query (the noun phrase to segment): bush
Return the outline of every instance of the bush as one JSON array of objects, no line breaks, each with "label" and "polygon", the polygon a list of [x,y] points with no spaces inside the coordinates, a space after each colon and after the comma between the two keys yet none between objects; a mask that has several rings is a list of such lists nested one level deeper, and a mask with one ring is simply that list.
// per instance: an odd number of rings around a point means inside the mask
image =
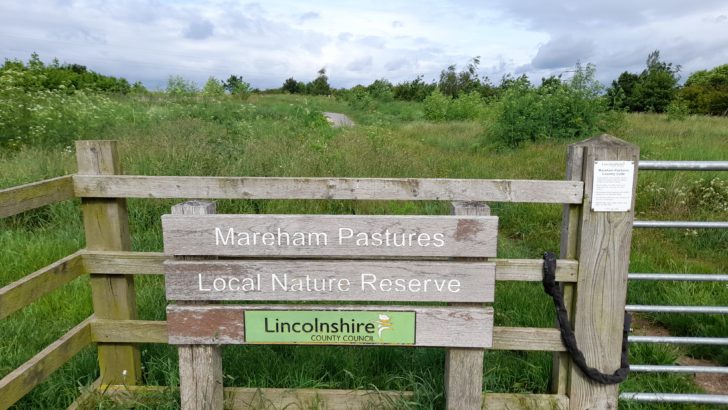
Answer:
[{"label": "bush", "polygon": [[480,115],[483,109],[483,103],[478,91],[471,91],[470,93],[462,95],[458,98],[450,100],[446,116],[448,120],[474,120],[480,117]]},{"label": "bush", "polygon": [[424,114],[426,119],[433,121],[446,121],[450,103],[452,99],[446,96],[438,90],[436,90],[424,99]]},{"label": "bush", "polygon": [[602,88],[600,84],[595,78],[595,69],[593,65],[582,66],[577,64],[574,76],[566,84],[559,81],[549,81],[536,90],[526,81],[517,81],[508,87],[497,104],[497,112],[495,121],[490,131],[491,135],[498,141],[513,148],[526,140],[535,141],[548,139],[584,138],[614,126],[618,118],[607,108],[607,100],[601,96]]},{"label": "bush", "polygon": [[689,108],[686,102],[681,98],[677,98],[668,105],[666,112],[667,114],[667,119],[671,121],[681,121],[686,119],[689,114]]},{"label": "bush", "polygon": [[680,93],[681,98],[683,98],[692,113],[714,115],[728,115],[728,63],[714,68],[710,70],[703,70],[695,72],[689,77]]}]

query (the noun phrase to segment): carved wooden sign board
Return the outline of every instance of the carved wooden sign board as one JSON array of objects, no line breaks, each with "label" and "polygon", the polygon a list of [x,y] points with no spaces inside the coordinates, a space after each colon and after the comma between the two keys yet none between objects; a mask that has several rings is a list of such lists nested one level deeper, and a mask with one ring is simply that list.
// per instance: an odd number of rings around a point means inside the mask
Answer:
[{"label": "carved wooden sign board", "polygon": [[256,304],[248,305],[169,305],[167,315],[170,344],[308,344],[424,346],[486,348],[492,346],[493,308],[475,305],[463,307],[434,307],[393,305],[386,302],[452,302],[485,303],[494,301],[495,264],[483,260],[496,255],[497,217],[483,216],[349,216],[327,215],[165,215],[162,219],[166,255],[165,276],[167,299],[173,301],[297,302],[302,301],[385,302],[379,306],[365,305]]}]

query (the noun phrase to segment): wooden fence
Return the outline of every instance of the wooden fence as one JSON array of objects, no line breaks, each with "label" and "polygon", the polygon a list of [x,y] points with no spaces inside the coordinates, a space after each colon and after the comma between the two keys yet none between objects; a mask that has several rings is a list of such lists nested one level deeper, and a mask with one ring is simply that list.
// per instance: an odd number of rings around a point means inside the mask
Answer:
[{"label": "wooden fence", "polygon": [[[133,276],[163,274],[164,254],[131,251],[126,198],[417,200],[452,201],[455,215],[482,215],[488,212],[485,202],[564,203],[561,243],[561,256],[555,278],[563,284],[567,305],[579,345],[591,367],[610,373],[619,367],[638,155],[638,147],[605,134],[570,146],[565,181],[505,180],[216,177],[128,176],[122,174],[115,141],[77,141],[78,174],[0,190],[0,218],[65,200],[81,197],[87,247],[0,289],[0,321],[82,275],[90,275],[94,314],[0,380],[0,409],[9,408],[87,345],[97,344],[100,377],[93,386],[109,395],[159,390],[160,386],[141,386],[141,364],[138,343],[169,343],[167,322],[138,320]],[[617,387],[594,384],[570,363],[557,328],[493,327],[491,350],[554,351],[552,394],[482,394],[483,349],[452,348],[448,350],[445,380],[448,408],[599,409],[616,408]],[[409,395],[409,392],[236,388],[224,388],[225,404],[239,409],[261,397],[279,407],[315,399],[330,408],[356,408]],[[627,209],[605,212],[603,202],[593,203],[592,199],[615,194],[603,186],[604,172],[596,166],[608,160],[634,164]],[[542,281],[542,260],[489,258],[495,265],[495,281]],[[85,395],[70,407],[74,408],[83,402]]]}]

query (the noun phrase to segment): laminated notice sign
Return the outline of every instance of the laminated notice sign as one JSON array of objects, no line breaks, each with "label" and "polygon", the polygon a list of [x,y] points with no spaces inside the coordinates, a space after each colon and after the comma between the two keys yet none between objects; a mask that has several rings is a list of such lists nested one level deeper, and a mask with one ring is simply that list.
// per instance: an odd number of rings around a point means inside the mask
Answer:
[{"label": "laminated notice sign", "polygon": [[632,202],[634,171],[635,166],[634,161],[595,161],[591,207],[594,212],[625,212],[630,210]]}]

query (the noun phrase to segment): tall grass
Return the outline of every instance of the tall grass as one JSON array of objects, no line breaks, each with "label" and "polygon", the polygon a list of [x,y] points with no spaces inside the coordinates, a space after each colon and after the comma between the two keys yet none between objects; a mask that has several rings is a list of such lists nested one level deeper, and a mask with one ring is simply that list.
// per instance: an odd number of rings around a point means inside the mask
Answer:
[{"label": "tall grass", "polygon": [[[127,174],[168,175],[414,177],[563,179],[567,141],[527,143],[522,148],[494,150],[482,142],[489,124],[469,121],[433,123],[423,120],[421,103],[381,103],[375,111],[358,111],[343,102],[323,97],[253,96],[246,102],[221,98],[165,98],[155,95],[114,101],[127,120],[106,127],[103,134],[92,138],[120,140],[121,161]],[[442,380],[444,357],[442,349],[241,346],[224,348],[224,380],[229,386],[407,389],[417,392],[414,402],[401,404],[409,408],[442,408],[444,401]],[[0,220],[0,287],[84,246],[79,205],[76,200]],[[90,295],[86,278],[80,279],[0,322],[0,377],[4,376],[91,313]],[[657,115],[630,115],[620,129],[612,130],[619,137],[640,145],[646,159],[724,159],[728,157],[727,119],[694,117],[678,123]],[[728,272],[728,233],[636,230],[630,270],[634,271]],[[558,250],[561,206],[550,205],[492,203],[493,214],[500,216],[499,257],[539,258],[544,250]],[[219,200],[219,213],[446,214],[450,206],[444,202]],[[637,209],[638,219],[698,218],[725,219],[726,214],[697,204],[689,207],[674,199],[674,190],[690,190],[701,179],[726,176],[643,172],[639,182]],[[551,354],[535,352],[490,352],[486,352],[484,390],[494,392],[548,392]],[[0,151],[0,188],[75,172],[73,148],[62,146],[28,146],[12,151]],[[554,324],[551,304],[538,283],[499,283],[496,292],[496,325],[550,327]],[[19,403],[17,408],[63,408],[78,394],[78,386],[90,383],[97,375],[93,349],[87,349]],[[630,283],[629,303],[727,305],[728,289],[717,285]],[[133,251],[161,251],[160,218],[176,201],[167,200],[129,199]],[[144,382],[153,385],[177,385],[177,354],[172,346],[142,345]],[[725,318],[656,315],[649,318],[667,326],[676,334],[727,335]],[[165,303],[162,277],[136,277],[140,318],[163,321]],[[635,375],[623,388],[631,390],[696,391],[688,376]],[[636,363],[674,362],[674,356],[655,347],[633,346],[631,359]],[[348,129],[330,129],[319,112],[334,111],[349,113],[359,125]],[[726,349],[681,349],[678,354],[692,354],[728,363]],[[101,399],[99,408],[115,408],[116,404]],[[174,394],[167,394],[164,405],[174,407]],[[624,408],[641,408],[645,405],[622,403]]]}]

